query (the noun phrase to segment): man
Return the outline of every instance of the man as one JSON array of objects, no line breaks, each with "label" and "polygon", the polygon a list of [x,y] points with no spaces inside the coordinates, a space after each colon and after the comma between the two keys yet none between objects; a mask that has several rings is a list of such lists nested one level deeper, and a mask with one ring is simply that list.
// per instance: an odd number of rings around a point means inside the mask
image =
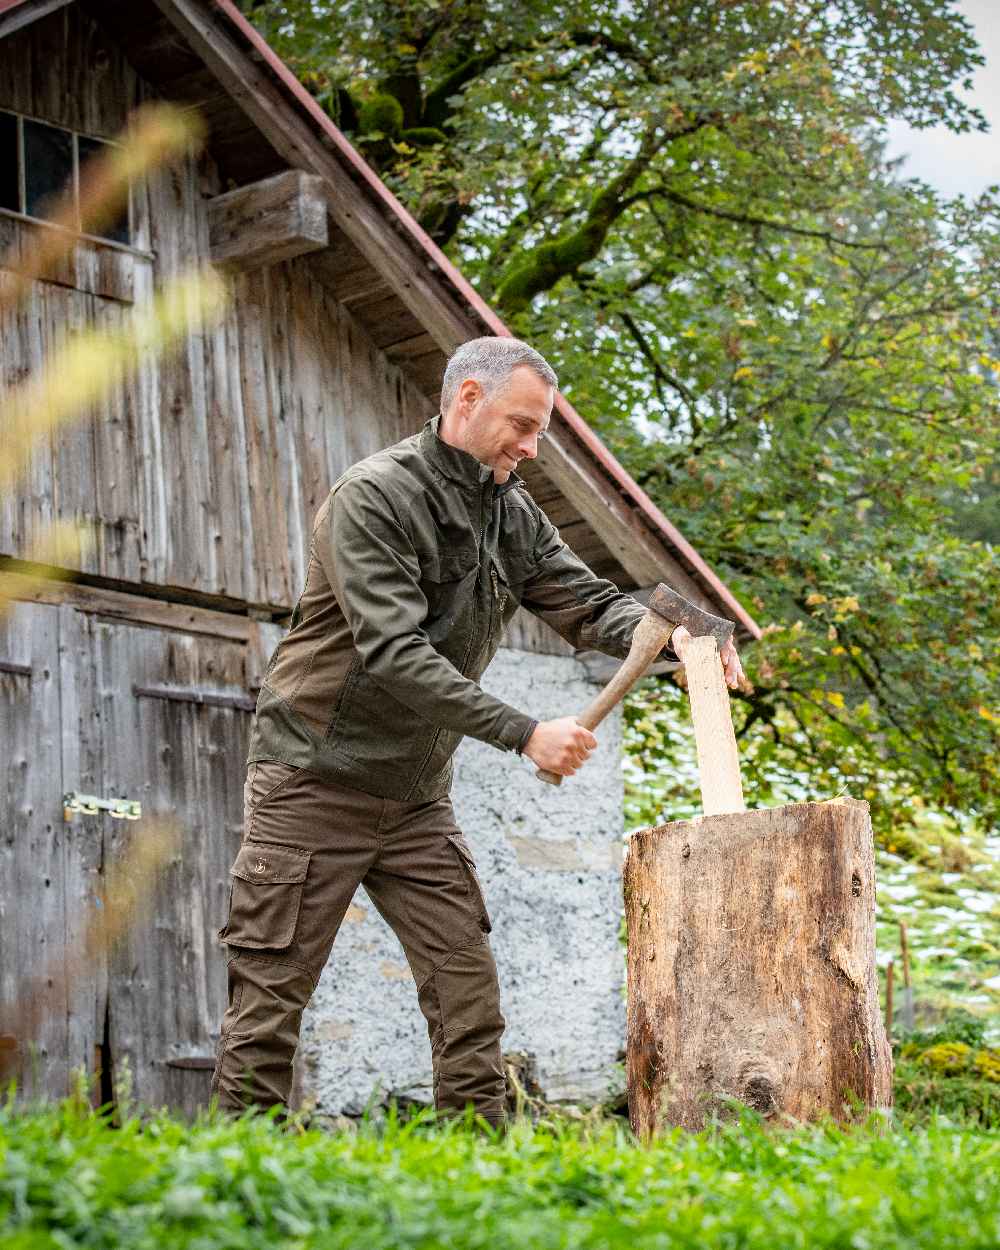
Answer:
[{"label": "man", "polygon": [[[441,411],[420,433],[353,466],[335,484],[316,518],[304,590],[262,685],[249,749],[244,842],[234,865],[229,921],[220,934],[230,947],[230,1003],[224,1019],[213,1088],[224,1108],[287,1102],[301,1016],[359,884],[402,942],[431,1039],[435,1106],[456,1113],[469,1103],[493,1125],[504,1120],[505,1087],[499,1042],[505,1025],[488,935],[490,926],[471,851],[456,824],[449,797],[453,753],[464,734],[527,757],[542,768],[570,777],[598,745],[594,736],[571,716],[541,722],[483,691],[478,683],[519,603],[542,618],[573,644],[624,657],[643,607],[595,575],[569,551],[514,472],[520,460],[534,458],[550,419],[557,377],[542,356],[518,340],[487,337],[465,343],[450,359],[443,381]],[[735,687],[742,671],[731,646],[724,655],[727,680]],[[681,651],[690,635],[679,627],[670,641]]]}]

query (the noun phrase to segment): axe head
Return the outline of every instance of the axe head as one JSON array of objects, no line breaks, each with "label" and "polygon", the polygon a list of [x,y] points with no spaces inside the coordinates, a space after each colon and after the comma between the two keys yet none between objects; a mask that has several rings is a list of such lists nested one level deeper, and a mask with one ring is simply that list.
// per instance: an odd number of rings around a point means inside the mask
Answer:
[{"label": "axe head", "polygon": [[713,615],[686,599],[667,585],[659,583],[649,600],[648,608],[664,618],[673,625],[683,625],[693,637],[713,635],[721,649],[733,634],[735,626],[733,621]]}]

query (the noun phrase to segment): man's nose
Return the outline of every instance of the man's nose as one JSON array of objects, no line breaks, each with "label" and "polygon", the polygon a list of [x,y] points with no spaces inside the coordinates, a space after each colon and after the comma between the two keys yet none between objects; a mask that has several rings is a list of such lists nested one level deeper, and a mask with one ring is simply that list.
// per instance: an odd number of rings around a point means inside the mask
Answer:
[{"label": "man's nose", "polygon": [[537,433],[528,438],[520,440],[518,446],[519,458],[524,459],[533,459],[537,457],[538,443]]}]

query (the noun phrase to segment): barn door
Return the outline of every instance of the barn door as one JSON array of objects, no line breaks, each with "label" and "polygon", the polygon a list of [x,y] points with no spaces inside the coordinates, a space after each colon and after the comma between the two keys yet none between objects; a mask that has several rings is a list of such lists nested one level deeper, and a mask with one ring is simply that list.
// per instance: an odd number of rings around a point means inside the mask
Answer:
[{"label": "barn door", "polygon": [[70,1092],[74,1069],[92,1074],[101,1037],[102,1007],[107,970],[101,955],[83,957],[82,934],[100,893],[104,829],[100,818],[64,820],[63,791],[70,788],[93,792],[100,763],[100,734],[86,724],[90,674],[77,660],[86,650],[82,618],[70,608],[17,602],[0,621],[0,756],[3,766],[0,785],[0,1044],[5,1078],[15,1077],[21,1098],[60,1098]]},{"label": "barn door", "polygon": [[157,817],[175,821],[180,837],[176,851],[161,870],[149,906],[111,957],[108,982],[108,1031],[111,1058],[117,1073],[127,1058],[138,1102],[190,1113],[206,1105],[226,993],[226,956],[216,936],[228,906],[229,870],[241,838],[246,742],[253,702],[245,686],[245,644],[228,639],[94,620],[91,625],[102,703],[103,740],[102,783],[105,792],[140,800],[144,819],[137,822],[114,822],[107,828],[106,854],[119,858]]}]

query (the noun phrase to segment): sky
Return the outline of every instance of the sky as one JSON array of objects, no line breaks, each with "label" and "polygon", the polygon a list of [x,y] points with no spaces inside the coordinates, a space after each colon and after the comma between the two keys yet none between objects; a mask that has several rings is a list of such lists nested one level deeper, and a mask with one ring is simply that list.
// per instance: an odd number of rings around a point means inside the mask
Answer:
[{"label": "sky", "polygon": [[900,122],[891,122],[888,128],[890,156],[907,156],[901,174],[919,177],[946,195],[964,194],[974,196],[991,184],[1000,182],[1000,0],[961,0],[954,8],[972,22],[986,64],[974,76],[972,92],[964,93],[965,99],[979,109],[990,123],[991,132],[957,135],[942,126],[920,131]]}]

